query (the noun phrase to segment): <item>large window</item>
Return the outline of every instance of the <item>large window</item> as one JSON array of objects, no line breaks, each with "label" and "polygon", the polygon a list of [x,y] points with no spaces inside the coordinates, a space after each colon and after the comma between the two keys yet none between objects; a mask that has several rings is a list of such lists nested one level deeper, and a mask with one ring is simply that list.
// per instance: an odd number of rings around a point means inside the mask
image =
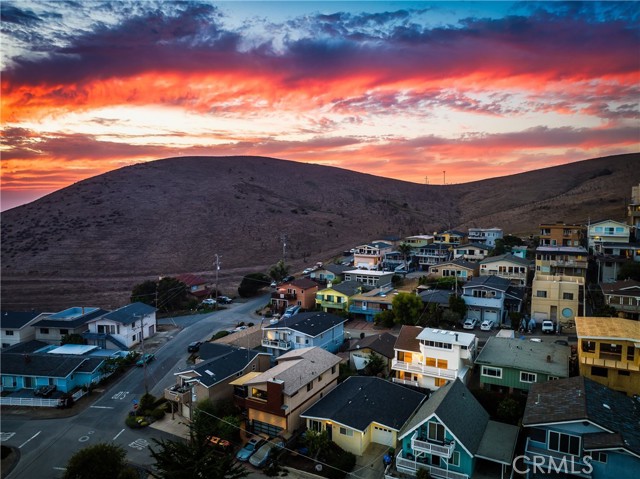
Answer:
[{"label": "large window", "polygon": [[535,383],[537,378],[536,374],[523,371],[521,371],[520,374],[520,381],[524,383]]},{"label": "large window", "polygon": [[580,437],[561,433],[554,431],[549,431],[549,449],[566,454],[576,455],[576,456],[580,454]]},{"label": "large window", "polygon": [[349,436],[349,437],[353,436],[353,431],[352,429],[348,429],[344,427],[340,427],[339,431],[341,435]]},{"label": "large window", "polygon": [[502,378],[502,369],[500,368],[495,368],[487,366],[482,366],[481,375],[484,376],[498,378]]},{"label": "large window", "polygon": [[449,465],[456,466],[460,466],[460,453],[457,451],[455,451],[449,461]]},{"label": "large window", "polygon": [[595,342],[584,340],[582,340],[582,351],[585,352],[591,353],[595,353],[596,347],[596,346]]},{"label": "large window", "polygon": [[542,298],[546,298],[547,296],[547,291],[538,290],[537,292],[536,290],[536,296]]},{"label": "large window", "polygon": [[574,297],[573,293],[564,292],[563,295],[563,300],[573,300],[574,298]]},{"label": "large window", "polygon": [[627,348],[627,360],[632,362],[633,360],[634,362],[635,354],[635,347],[632,345],[628,345]]},{"label": "large window", "polygon": [[14,331],[12,330],[6,330],[5,333],[7,336],[12,336],[14,335]]},{"label": "large window", "polygon": [[443,425],[438,423],[432,422],[428,422],[428,439],[433,441],[444,442],[445,436],[445,429]]},{"label": "large window", "polygon": [[592,376],[603,377],[608,377],[608,371],[606,368],[600,367],[592,366],[591,371]]}]

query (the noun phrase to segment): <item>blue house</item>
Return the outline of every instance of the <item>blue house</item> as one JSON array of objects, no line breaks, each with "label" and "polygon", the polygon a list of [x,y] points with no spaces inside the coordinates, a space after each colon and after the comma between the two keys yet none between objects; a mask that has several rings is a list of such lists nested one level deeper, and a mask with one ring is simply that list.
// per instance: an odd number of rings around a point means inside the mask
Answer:
[{"label": "blue house", "polygon": [[523,425],[527,434],[524,457],[515,463],[517,470],[527,474],[527,479],[556,474],[564,474],[568,477],[579,477],[591,479],[603,479],[607,478],[624,479],[637,478],[640,467],[640,403],[634,398],[628,397],[587,378],[581,376],[534,384],[529,392],[523,420]]},{"label": "blue house", "polygon": [[262,326],[262,346],[266,348],[268,353],[276,357],[294,349],[314,347],[319,347],[331,352],[336,352],[344,341],[344,325],[345,319],[329,313],[321,312],[298,313],[299,314]]},{"label": "blue house", "polygon": [[519,431],[517,427],[489,420],[489,415],[461,381],[456,379],[435,391],[422,405],[399,433],[399,452],[395,459],[395,468],[398,472],[415,476],[419,469],[427,469],[432,477],[443,477],[451,479],[467,479],[472,477],[479,460],[493,463],[486,466],[494,469],[495,477],[500,477],[511,465]]}]

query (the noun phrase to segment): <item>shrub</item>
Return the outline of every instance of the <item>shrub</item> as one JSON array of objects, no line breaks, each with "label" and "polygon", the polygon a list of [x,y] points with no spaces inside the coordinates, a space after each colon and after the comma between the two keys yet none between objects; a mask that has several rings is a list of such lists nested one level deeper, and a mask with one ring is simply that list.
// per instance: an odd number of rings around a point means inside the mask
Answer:
[{"label": "shrub", "polygon": [[228,331],[224,331],[224,330],[216,333],[212,338],[214,341],[223,337],[227,336],[229,333]]},{"label": "shrub", "polygon": [[154,420],[158,420],[162,419],[165,415],[166,413],[164,409],[160,407],[153,410],[150,415]]},{"label": "shrub", "polygon": [[128,416],[125,421],[126,426],[130,428],[135,429],[142,427],[137,420],[140,419],[136,416]]}]

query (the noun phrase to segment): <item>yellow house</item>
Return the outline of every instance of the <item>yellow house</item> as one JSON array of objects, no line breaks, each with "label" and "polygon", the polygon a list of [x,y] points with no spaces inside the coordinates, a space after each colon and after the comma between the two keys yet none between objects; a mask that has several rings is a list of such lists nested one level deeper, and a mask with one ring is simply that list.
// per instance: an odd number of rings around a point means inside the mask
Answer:
[{"label": "yellow house", "polygon": [[640,322],[619,318],[591,317],[576,317],[576,331],[578,338],[578,353],[580,374],[612,389],[631,395],[640,395]]},{"label": "yellow house", "polygon": [[316,296],[316,305],[320,307],[324,312],[337,312],[342,311],[346,312],[349,310],[350,302],[350,298],[354,296],[362,291],[362,285],[355,281],[346,281],[335,285],[329,284],[328,287],[319,291]]},{"label": "yellow house", "polygon": [[579,308],[581,292],[584,292],[584,278],[576,276],[566,276],[546,275],[536,274],[533,280],[532,286],[531,309],[531,315],[537,322],[541,322],[546,319],[553,320],[565,325],[573,321],[576,316],[580,313]]},{"label": "yellow house", "polygon": [[325,431],[330,439],[343,449],[357,455],[362,455],[371,443],[379,444],[395,448],[398,433],[426,398],[424,394],[376,377],[364,376],[351,376],[308,409],[301,414],[301,418],[306,419],[307,429],[318,432]]}]

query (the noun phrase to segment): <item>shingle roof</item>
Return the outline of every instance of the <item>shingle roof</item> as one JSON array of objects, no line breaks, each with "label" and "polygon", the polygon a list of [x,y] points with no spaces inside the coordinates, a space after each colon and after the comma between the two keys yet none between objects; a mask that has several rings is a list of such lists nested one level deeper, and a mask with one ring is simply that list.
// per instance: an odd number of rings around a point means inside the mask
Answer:
[{"label": "shingle roof", "polygon": [[449,302],[449,297],[454,293],[449,290],[430,289],[421,292],[418,294],[424,303],[435,303],[443,305],[448,306]]},{"label": "shingle roof", "polygon": [[[578,376],[559,380],[533,384],[528,395],[523,421],[523,426],[532,426],[547,424],[588,420],[613,433],[618,433],[622,436],[624,447],[637,455],[640,455],[640,409],[637,405],[637,401],[585,377]],[[594,440],[603,441],[594,435]]]},{"label": "shingle roof", "polygon": [[600,285],[603,293],[608,294],[614,294],[622,296],[637,296],[640,291],[640,282],[630,279],[608,283],[601,283]]},{"label": "shingle roof", "polygon": [[132,324],[137,320],[141,320],[143,316],[148,315],[156,311],[156,308],[141,302],[135,302],[122,307],[109,313],[104,315],[102,319],[108,319],[123,324]]},{"label": "shingle roof", "polygon": [[398,350],[409,351],[420,351],[420,347],[419,341],[417,337],[423,329],[421,327],[415,326],[403,325],[399,333],[398,337],[394,346],[394,348]]},{"label": "shingle roof", "polygon": [[283,393],[290,395],[294,393],[321,374],[330,369],[341,361],[339,357],[319,347],[306,348],[296,349],[288,352],[278,358],[278,364],[274,367],[245,383],[246,385],[265,383],[274,379],[283,381],[284,385]]},{"label": "shingle roof", "polygon": [[351,280],[353,281],[345,281],[335,285],[331,285],[333,286],[329,289],[332,289],[347,296],[352,296],[360,291],[362,286],[359,282]]},{"label": "shingle roof", "polygon": [[331,272],[332,273],[336,275],[341,275],[347,270],[351,269],[352,267],[347,265],[329,264],[324,266],[324,268],[320,268]]},{"label": "shingle roof", "polygon": [[220,382],[230,377],[240,373],[249,365],[254,358],[260,354],[266,354],[253,350],[234,347],[226,345],[210,343],[206,343],[201,346],[201,352],[204,346],[214,346],[203,349],[213,353],[214,349],[218,354],[208,359],[197,364],[192,368],[174,374],[183,374],[190,371],[195,372],[198,376],[197,380],[205,387],[211,387]]},{"label": "shingle roof", "polygon": [[192,286],[198,286],[207,284],[208,282],[207,280],[199,276],[190,273],[180,274],[174,278],[183,283],[187,286],[191,287]]},{"label": "shingle roof", "polygon": [[484,244],[476,243],[466,243],[455,247],[454,249],[461,249],[471,247],[484,250],[486,251],[490,251],[493,247],[485,245]]},{"label": "shingle roof", "polygon": [[91,372],[97,369],[104,360],[104,358],[85,357],[43,354],[34,353],[30,354],[24,353],[17,353],[14,351],[3,352],[1,356],[1,371],[3,375],[20,376],[31,376],[61,378],[65,378],[75,371],[79,370]]},{"label": "shingle roof", "polygon": [[95,310],[71,320],[59,319],[53,319],[45,318],[35,323],[34,322],[34,327],[48,327],[71,328],[75,328],[89,322],[90,320],[98,318],[109,312],[99,308]]},{"label": "shingle roof", "polygon": [[304,290],[318,287],[318,283],[310,279],[306,278],[297,278],[289,283],[293,285]]},{"label": "shingle roof", "polygon": [[308,409],[302,413],[301,417],[307,417],[325,419],[341,424],[360,431],[364,431],[374,422],[398,431],[405,423],[425,398],[424,394],[376,377],[358,376],[351,376]]},{"label": "shingle roof", "polygon": [[461,381],[456,379],[435,391],[431,396],[420,408],[406,425],[402,429],[399,435],[399,439],[409,434],[434,414],[468,451],[475,456],[477,452],[489,420],[489,415]]},{"label": "shingle roof", "polygon": [[531,261],[521,258],[510,253],[506,253],[501,255],[489,257],[486,258],[479,263],[486,264],[495,262],[500,261],[507,261],[524,266],[531,266]]},{"label": "shingle roof", "polygon": [[367,336],[357,342],[349,349],[350,351],[360,349],[368,348],[388,358],[393,358],[395,353],[394,348],[397,338],[390,333],[384,332],[386,333]]},{"label": "shingle roof", "polygon": [[294,330],[309,336],[314,337],[340,324],[346,322],[346,319],[329,313],[321,312],[308,312],[306,313],[300,313],[288,318],[281,319],[276,323],[264,326],[264,329],[279,329],[286,328]]},{"label": "shingle roof", "polygon": [[506,291],[510,285],[510,280],[505,278],[500,277],[493,275],[487,276],[481,276],[473,278],[463,286],[464,290],[474,288],[481,287],[483,286],[502,291]]},{"label": "shingle roof", "polygon": [[28,322],[32,320],[42,313],[33,311],[29,312],[2,311],[0,314],[0,327],[4,329],[19,329],[25,326]]}]

